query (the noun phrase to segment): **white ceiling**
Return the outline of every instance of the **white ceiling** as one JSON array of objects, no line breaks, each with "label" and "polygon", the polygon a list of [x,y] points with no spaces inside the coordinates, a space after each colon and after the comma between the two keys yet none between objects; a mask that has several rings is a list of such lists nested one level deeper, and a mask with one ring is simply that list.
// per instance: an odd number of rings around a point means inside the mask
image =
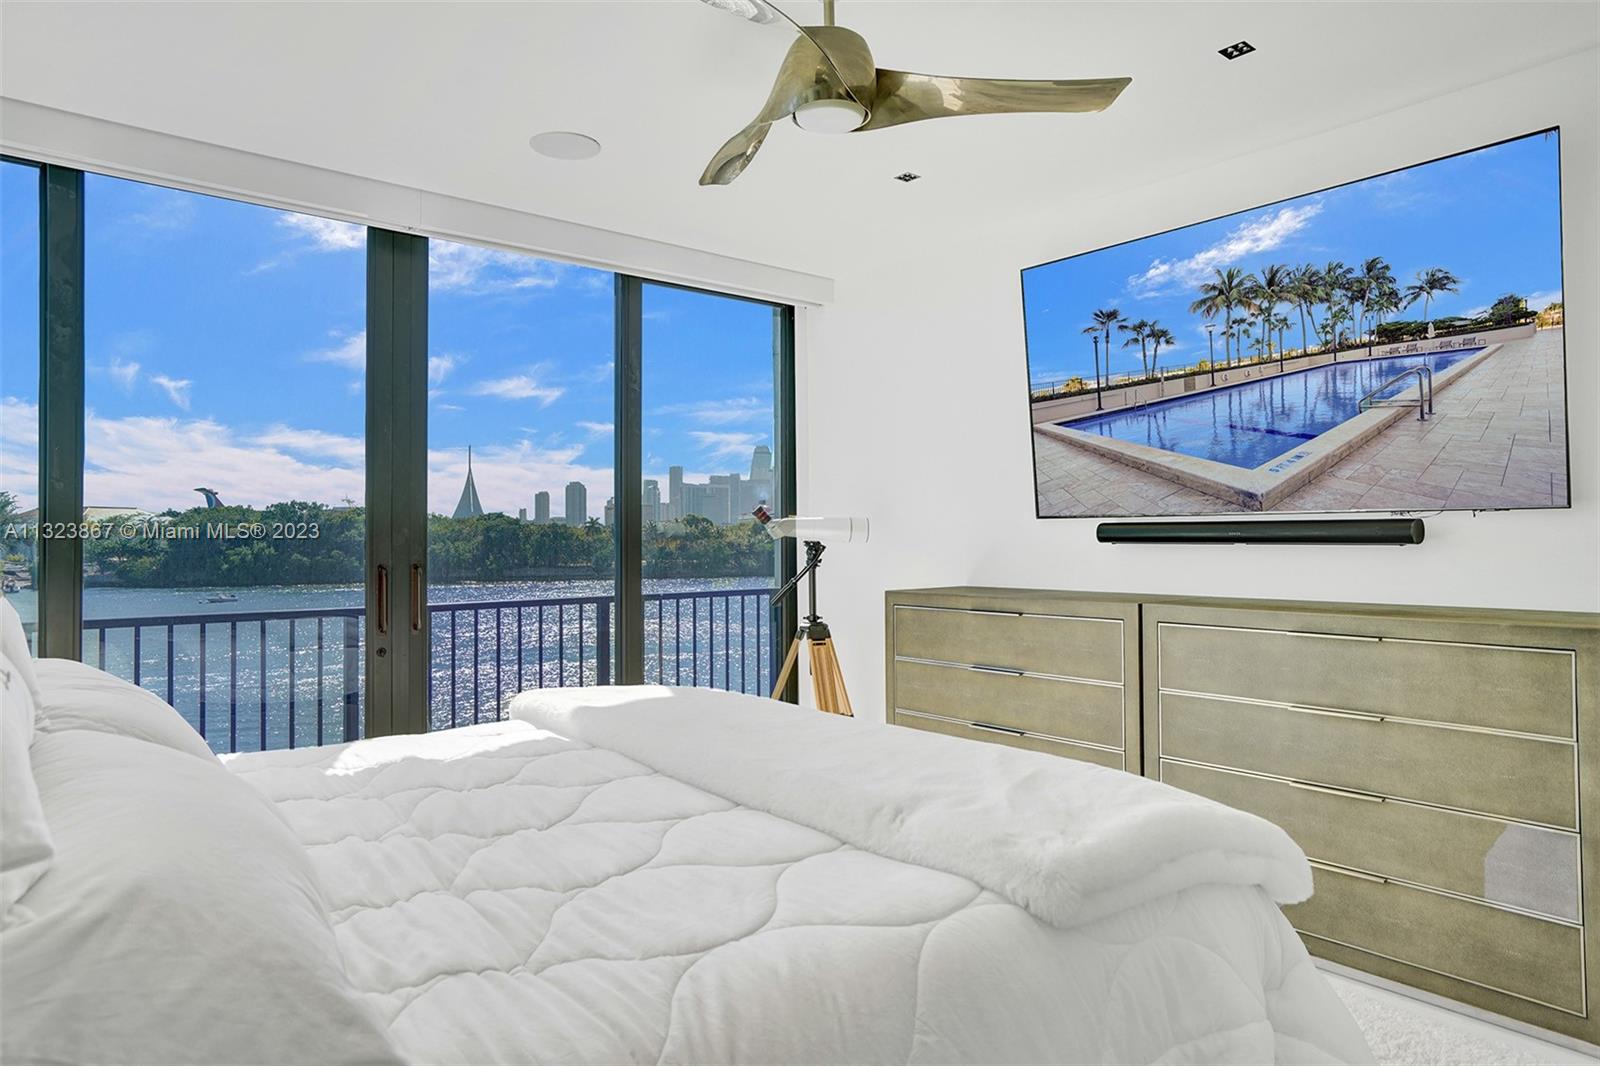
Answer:
[{"label": "white ceiling", "polygon": [[[1593,2],[1543,3],[1032,3],[839,0],[839,21],[866,36],[881,66],[953,75],[1032,77],[1133,76],[1133,86],[1101,115],[1017,115],[939,120],[838,138],[777,126],[759,157],[731,188],[700,188],[695,181],[711,153],[758,110],[789,38],[779,27],[752,25],[690,0],[498,3],[6,3],[0,7],[0,95],[296,161],[792,268],[830,275],[880,242],[924,242],[944,231],[1078,209],[1099,196],[1325,130],[1597,45],[1600,6]],[[605,145],[597,159],[563,163],[531,153],[528,136],[550,128],[584,131]],[[1215,50],[1243,37],[1260,51],[1230,64]],[[819,2],[785,2],[800,21],[818,22]],[[909,185],[891,179],[906,169],[925,176]]]}]

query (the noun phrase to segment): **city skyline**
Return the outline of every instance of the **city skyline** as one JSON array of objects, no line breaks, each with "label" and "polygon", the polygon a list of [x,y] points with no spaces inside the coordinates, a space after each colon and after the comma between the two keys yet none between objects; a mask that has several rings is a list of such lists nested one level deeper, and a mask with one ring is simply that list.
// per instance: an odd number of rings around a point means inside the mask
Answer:
[{"label": "city skyline", "polygon": [[[771,448],[763,444],[753,447],[748,471],[706,475],[705,482],[688,481],[682,466],[669,467],[667,496],[661,494],[661,478],[641,478],[641,509],[644,525],[681,521],[686,515],[696,515],[724,525],[748,519],[757,506],[772,503],[774,469]],[[534,494],[532,519],[523,505],[516,508],[519,519],[540,524],[584,525],[591,518],[601,517],[605,525],[613,525],[614,497],[607,498],[600,516],[589,510],[587,486],[581,481],[571,481],[563,488],[563,511],[557,515],[550,510],[551,492],[542,489]],[[481,505],[469,446],[467,470],[453,518],[472,518],[488,513]]]}]

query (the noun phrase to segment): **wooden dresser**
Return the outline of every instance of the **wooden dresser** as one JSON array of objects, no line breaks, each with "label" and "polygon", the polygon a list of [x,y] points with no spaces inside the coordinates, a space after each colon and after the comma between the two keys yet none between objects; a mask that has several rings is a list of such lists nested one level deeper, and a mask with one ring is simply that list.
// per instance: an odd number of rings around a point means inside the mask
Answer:
[{"label": "wooden dresser", "polygon": [[889,720],[895,724],[1055,753],[1137,773],[1141,764],[1138,649],[1139,631],[1138,600],[1031,590],[965,588],[891,592],[887,605]]},{"label": "wooden dresser", "polygon": [[[1286,828],[1314,862],[1315,896],[1284,911],[1315,955],[1492,1012],[1600,1043],[1600,980],[1590,981],[1587,959],[1600,956],[1600,830],[1583,834],[1583,822],[1600,826],[1600,771],[1584,765],[1579,738],[1600,732],[1600,618],[1590,615],[1193,599],[1107,598],[1017,590],[965,589],[890,593],[890,720],[1085,757],[1077,749],[1032,743],[1052,709],[1044,694],[1012,695],[1006,687],[1034,674],[993,675],[982,691],[943,687],[935,718],[924,719],[902,672],[922,659],[898,609],[938,601],[1031,617],[1033,603],[1052,603],[1051,610],[1136,618],[1140,640],[1124,644],[1126,694],[1138,694],[1142,713],[1126,732],[1127,768],[1258,814]],[[993,643],[959,643],[973,625],[963,614],[945,624],[939,660],[968,663],[992,653]],[[957,724],[964,719],[1020,731],[1015,737]],[[1034,642],[1028,654],[1066,656]]]}]

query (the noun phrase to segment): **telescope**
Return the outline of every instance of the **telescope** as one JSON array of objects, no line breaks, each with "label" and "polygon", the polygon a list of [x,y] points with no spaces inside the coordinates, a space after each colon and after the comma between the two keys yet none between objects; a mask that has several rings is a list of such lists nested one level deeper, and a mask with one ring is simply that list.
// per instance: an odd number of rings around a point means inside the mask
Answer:
[{"label": "telescope", "polygon": [[814,693],[820,711],[848,716],[853,714],[829,628],[818,613],[816,576],[827,541],[840,543],[868,541],[870,529],[868,519],[860,517],[820,518],[794,517],[777,519],[764,507],[757,507],[753,514],[773,539],[792,537],[803,539],[806,549],[806,564],[781,588],[771,596],[773,611],[805,580],[809,580],[809,612],[797,629],[778,676],[772,696],[779,699],[796,665],[802,643],[809,649]]},{"label": "telescope", "polygon": [[764,507],[757,507],[753,514],[773,539],[791,537],[803,540],[834,543],[867,542],[870,534],[870,521],[863,517],[798,517],[776,518]]}]

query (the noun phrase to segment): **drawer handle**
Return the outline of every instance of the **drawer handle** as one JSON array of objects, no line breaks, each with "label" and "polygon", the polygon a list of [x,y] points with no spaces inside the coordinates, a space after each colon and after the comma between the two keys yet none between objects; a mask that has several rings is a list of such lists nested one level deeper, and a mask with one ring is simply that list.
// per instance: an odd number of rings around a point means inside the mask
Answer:
[{"label": "drawer handle", "polygon": [[1298,705],[1288,705],[1288,709],[1304,713],[1309,713],[1367,722],[1380,723],[1386,720],[1387,716],[1373,713],[1321,708]]},{"label": "drawer handle", "polygon": [[1021,737],[1025,735],[1025,731],[992,725],[980,722],[969,722],[969,727],[979,730],[1007,735],[1015,737]]},{"label": "drawer handle", "polygon": [[1007,668],[975,664],[968,666],[970,670],[978,672],[1018,677],[1025,675],[1026,671],[1021,669]]},{"label": "drawer handle", "polygon": [[1295,780],[1288,780],[1284,782],[1296,789],[1327,794],[1370,802],[1379,803],[1385,802],[1385,797],[1359,791],[1319,785]]},{"label": "drawer handle", "polygon": [[1320,862],[1316,860],[1308,860],[1313,868],[1379,884],[1389,884],[1389,878],[1342,866]]}]

